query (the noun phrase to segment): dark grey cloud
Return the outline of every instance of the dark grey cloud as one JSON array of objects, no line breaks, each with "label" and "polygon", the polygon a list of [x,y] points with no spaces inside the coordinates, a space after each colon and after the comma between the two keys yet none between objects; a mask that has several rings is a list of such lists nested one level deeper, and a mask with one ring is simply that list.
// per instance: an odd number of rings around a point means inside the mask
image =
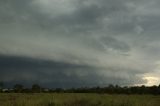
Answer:
[{"label": "dark grey cloud", "polygon": [[124,52],[126,52],[130,51],[130,49],[129,45],[128,45],[125,43],[117,40],[111,37],[102,37],[101,40],[104,45],[104,47],[107,46],[106,48],[110,48]]},{"label": "dark grey cloud", "polygon": [[[111,69],[108,68],[108,72],[109,71],[107,76],[103,74],[102,68],[95,67],[86,65],[80,65],[72,64],[61,62],[52,61],[36,59],[24,57],[10,56],[1,55],[0,58],[0,68],[1,72],[0,79],[6,83],[12,83],[10,84],[20,83],[29,84],[38,83],[46,86],[53,87],[73,87],[92,86],[96,86],[100,85],[101,86],[105,86],[111,83],[116,84],[127,84],[136,83],[137,80],[141,80],[141,84],[142,83],[146,81],[141,79],[137,77],[138,79],[135,80],[132,75],[136,73],[134,73],[129,77],[124,78],[122,77],[118,77],[116,73],[114,74],[110,71],[114,71],[115,70]],[[125,79],[129,80],[125,83],[124,81]]]},{"label": "dark grey cloud", "polygon": [[124,85],[147,84],[146,80],[150,81],[149,77],[154,77],[158,78],[157,76],[159,72],[159,38],[159,19],[160,15],[159,8],[159,1],[157,0],[101,0],[58,0],[16,0],[12,1],[8,0],[0,0],[0,58],[1,80],[12,82],[22,81],[28,83],[37,82],[52,86],[59,86],[63,87],[79,86],[105,85],[109,83]]}]

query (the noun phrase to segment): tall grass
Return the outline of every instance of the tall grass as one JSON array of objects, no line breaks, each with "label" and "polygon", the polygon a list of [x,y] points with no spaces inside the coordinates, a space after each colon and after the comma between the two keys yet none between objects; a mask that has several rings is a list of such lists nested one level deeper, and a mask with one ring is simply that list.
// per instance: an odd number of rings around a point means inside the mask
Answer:
[{"label": "tall grass", "polygon": [[49,94],[45,93],[29,94],[21,94],[11,93],[5,94],[7,93],[4,93],[0,94],[0,106],[160,106],[160,96],[146,95],[116,95],[98,94],[94,94],[76,93],[59,93]]}]

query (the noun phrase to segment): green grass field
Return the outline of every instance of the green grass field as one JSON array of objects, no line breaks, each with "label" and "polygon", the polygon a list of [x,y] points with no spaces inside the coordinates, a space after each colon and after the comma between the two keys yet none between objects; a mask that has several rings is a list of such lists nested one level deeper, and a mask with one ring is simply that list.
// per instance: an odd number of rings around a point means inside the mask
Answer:
[{"label": "green grass field", "polygon": [[1,93],[0,96],[0,106],[160,106],[160,96],[146,95],[116,95],[98,94],[94,94],[80,93],[82,94],[74,93],[55,93],[51,94],[47,93],[33,94],[25,94],[5,93]]}]

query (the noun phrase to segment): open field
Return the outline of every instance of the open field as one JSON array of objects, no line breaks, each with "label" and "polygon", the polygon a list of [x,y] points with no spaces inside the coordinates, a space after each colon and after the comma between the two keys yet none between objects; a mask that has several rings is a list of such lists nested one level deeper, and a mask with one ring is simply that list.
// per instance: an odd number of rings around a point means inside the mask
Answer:
[{"label": "open field", "polygon": [[116,95],[98,94],[94,94],[80,93],[82,94],[74,93],[55,93],[51,94],[47,93],[41,93],[33,94],[31,93],[27,94],[5,93],[1,93],[0,96],[0,106],[160,106],[160,96],[146,95]]}]

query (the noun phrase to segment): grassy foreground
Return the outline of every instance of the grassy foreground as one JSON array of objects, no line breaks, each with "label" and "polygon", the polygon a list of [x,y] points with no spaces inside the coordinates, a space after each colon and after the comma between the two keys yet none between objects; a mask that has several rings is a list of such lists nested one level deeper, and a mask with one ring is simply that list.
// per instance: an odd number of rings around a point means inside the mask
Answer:
[{"label": "grassy foreground", "polygon": [[160,106],[160,96],[146,95],[116,95],[98,94],[94,94],[80,93],[82,94],[74,93],[55,93],[51,94],[47,93],[33,94],[26,94],[4,93],[0,93],[0,106]]}]

